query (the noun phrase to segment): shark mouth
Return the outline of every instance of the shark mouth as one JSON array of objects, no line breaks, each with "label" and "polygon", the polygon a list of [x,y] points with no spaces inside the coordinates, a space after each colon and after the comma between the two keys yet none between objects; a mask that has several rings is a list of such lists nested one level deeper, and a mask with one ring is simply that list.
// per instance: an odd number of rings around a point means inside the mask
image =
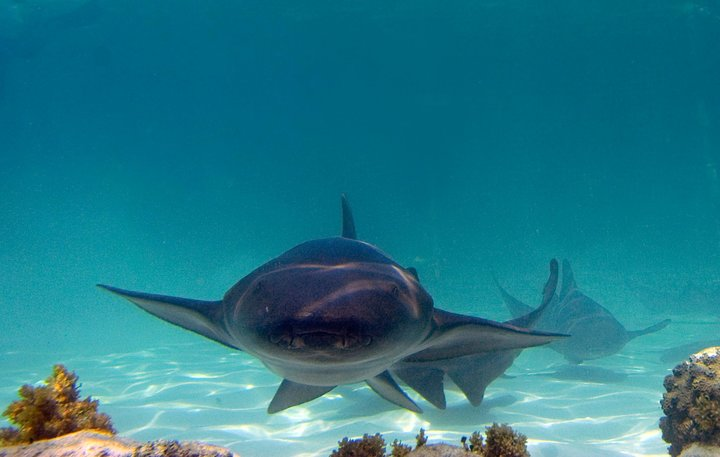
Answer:
[{"label": "shark mouth", "polygon": [[349,350],[369,346],[372,342],[372,337],[361,333],[344,328],[335,330],[322,329],[302,329],[287,325],[283,325],[275,328],[269,335],[270,342],[283,348],[292,350],[305,349],[334,349]]}]

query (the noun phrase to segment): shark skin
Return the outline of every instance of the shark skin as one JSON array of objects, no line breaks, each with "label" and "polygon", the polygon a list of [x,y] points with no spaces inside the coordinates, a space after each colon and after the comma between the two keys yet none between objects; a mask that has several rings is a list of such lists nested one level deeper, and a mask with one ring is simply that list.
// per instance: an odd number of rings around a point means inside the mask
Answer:
[{"label": "shark skin", "polygon": [[423,412],[397,383],[392,374],[393,368],[414,367],[419,364],[431,369],[464,356],[485,356],[549,343],[566,335],[529,330],[518,325],[451,313],[435,308],[431,297],[420,284],[415,270],[402,267],[373,245],[357,240],[353,217],[346,198],[342,195],[343,236],[306,241],[254,270],[231,287],[221,300],[205,301],[125,290],[102,284],[97,286],[125,298],[156,317],[257,358],[271,371],[283,379],[268,408],[270,414],[316,399],[339,385],[366,382],[377,394],[396,405],[418,413]]},{"label": "shark skin", "polygon": [[[586,360],[596,359],[609,356],[618,352],[631,340],[637,337],[662,330],[671,322],[666,319],[644,329],[629,331],[605,308],[590,298],[578,289],[570,263],[563,259],[562,268],[562,279],[559,293],[554,296],[540,318],[528,324],[527,328],[536,328],[570,335],[569,337],[549,344],[548,347],[563,355],[571,364],[579,364]],[[532,311],[532,308],[513,297],[496,280],[497,286],[507,307],[513,316],[520,316]]]}]

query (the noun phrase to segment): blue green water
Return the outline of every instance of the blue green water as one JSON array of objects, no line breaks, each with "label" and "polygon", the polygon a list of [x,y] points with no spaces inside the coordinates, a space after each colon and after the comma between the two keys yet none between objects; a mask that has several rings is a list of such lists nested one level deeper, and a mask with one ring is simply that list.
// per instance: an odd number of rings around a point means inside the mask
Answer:
[{"label": "blue green water", "polygon": [[[298,455],[326,455],[340,437],[378,431],[410,441],[421,425],[433,436],[455,438],[496,421],[510,422],[530,437],[532,455],[660,455],[666,451],[657,427],[663,377],[674,363],[659,360],[664,349],[720,335],[720,52],[720,7],[712,1],[480,1],[436,2],[276,1],[0,0],[0,405],[13,401],[20,383],[41,381],[57,361],[78,372],[85,393],[98,397],[122,433],[135,438],[205,439],[231,446],[244,456],[265,455],[278,447]],[[258,362],[170,326],[93,287],[100,282],[140,290],[213,300],[255,267],[304,240],[339,234],[339,193],[351,198],[360,238],[377,245],[403,265],[414,265],[439,308],[501,320],[509,318],[491,279],[494,271],[509,289],[528,302],[537,302],[550,257],[570,258],[580,287],[633,330],[670,316],[675,321],[664,331],[632,342],[620,353],[594,364],[629,375],[617,384],[557,381],[542,374],[563,361],[547,349],[528,350],[488,391],[489,407],[471,408],[456,390],[449,393],[449,409],[419,416],[390,407],[363,386],[346,386],[313,403],[270,417],[264,411],[279,381]]]}]

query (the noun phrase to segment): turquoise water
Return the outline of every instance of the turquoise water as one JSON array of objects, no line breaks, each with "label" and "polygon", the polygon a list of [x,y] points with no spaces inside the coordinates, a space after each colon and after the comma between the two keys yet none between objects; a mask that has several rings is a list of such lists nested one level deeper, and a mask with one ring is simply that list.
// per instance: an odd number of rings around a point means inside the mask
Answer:
[{"label": "turquoise water", "polygon": [[[497,421],[510,423],[529,436],[532,455],[663,455],[666,451],[657,426],[663,378],[682,356],[663,357],[664,350],[696,341],[708,342],[720,335],[720,59],[720,8],[711,1],[470,2],[224,1],[0,0],[0,406],[15,399],[17,386],[45,379],[53,363],[62,362],[79,374],[84,393],[98,398],[122,434],[136,438],[202,439],[229,446],[246,456],[266,456],[278,449],[293,455],[327,455],[341,436],[378,431],[410,442],[421,425],[433,439],[454,439]],[[350,196],[360,238],[377,245],[403,265],[414,265],[439,308],[500,320],[510,318],[492,281],[493,272],[521,299],[536,304],[550,257],[571,259],[580,288],[634,330],[668,317],[674,322],[664,331],[632,341],[619,354],[587,363],[624,376],[603,382],[554,379],[549,374],[565,366],[561,357],[546,349],[527,350],[489,389],[484,406],[472,409],[457,390],[449,389],[447,410],[439,411],[419,400],[427,413],[418,415],[392,407],[362,385],[343,386],[314,402],[269,417],[264,411],[280,380],[253,359],[166,324],[93,287],[98,284],[213,300],[255,267],[302,241],[340,233],[339,193]]]}]

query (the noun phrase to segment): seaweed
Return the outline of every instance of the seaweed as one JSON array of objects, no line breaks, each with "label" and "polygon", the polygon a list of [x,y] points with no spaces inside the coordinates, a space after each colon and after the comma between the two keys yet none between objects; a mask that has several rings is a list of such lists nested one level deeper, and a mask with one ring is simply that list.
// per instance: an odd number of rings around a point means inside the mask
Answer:
[{"label": "seaweed", "polygon": [[478,443],[483,450],[481,454],[486,457],[529,457],[530,455],[526,448],[527,437],[520,433],[514,431],[509,425],[505,424],[499,425],[493,422],[493,425],[486,428],[486,442],[483,447],[481,437]]},{"label": "seaweed", "polygon": [[392,450],[389,457],[405,457],[412,451],[412,447],[404,444],[400,441],[394,440],[392,444],[391,443]]},{"label": "seaweed", "polygon": [[15,427],[0,428],[0,446],[31,443],[40,440],[53,438],[81,430],[93,429],[115,434],[110,417],[97,411],[99,402],[88,397],[81,401],[77,383],[78,376],[73,372],[69,372],[63,365],[58,364],[53,367],[53,373],[46,381],[46,385],[36,387],[24,384],[19,390],[20,399],[11,403],[3,413]]},{"label": "seaweed", "polygon": [[421,429],[420,427],[418,435],[416,435],[416,448],[418,448],[424,446],[427,442],[427,436],[425,435],[425,431],[422,427]]},{"label": "seaweed", "polygon": [[386,443],[379,432],[373,435],[364,434],[362,438],[358,439],[349,439],[346,437],[338,442],[339,447],[331,453],[330,457],[385,457],[385,451]]},{"label": "seaweed", "polygon": [[[486,428],[486,437],[484,442],[482,436],[478,431],[473,432],[470,438],[463,436],[461,440],[461,448],[469,455],[476,455],[484,457],[530,457],[526,444],[527,436],[514,431],[508,424],[493,424]],[[339,443],[339,448],[332,453],[330,457],[385,457],[385,442],[381,434],[377,433],[373,435],[364,434],[362,438],[353,440],[346,437]],[[405,457],[411,455],[412,448],[396,440],[392,444],[392,451],[389,457]],[[422,427],[416,437],[416,450],[427,445],[428,438]]]},{"label": "seaweed", "polygon": [[526,448],[527,436],[514,431],[509,425],[493,423],[492,426],[486,427],[486,439],[484,444],[482,435],[478,431],[473,432],[470,438],[463,436],[461,439],[461,446],[467,452],[473,455],[479,455],[485,457],[529,457],[530,455]]},{"label": "seaweed", "polygon": [[471,435],[469,439],[464,435],[461,439],[461,444],[464,450],[471,453],[482,455],[483,450],[484,448],[483,443],[483,439],[482,435],[478,431],[474,431]]}]

